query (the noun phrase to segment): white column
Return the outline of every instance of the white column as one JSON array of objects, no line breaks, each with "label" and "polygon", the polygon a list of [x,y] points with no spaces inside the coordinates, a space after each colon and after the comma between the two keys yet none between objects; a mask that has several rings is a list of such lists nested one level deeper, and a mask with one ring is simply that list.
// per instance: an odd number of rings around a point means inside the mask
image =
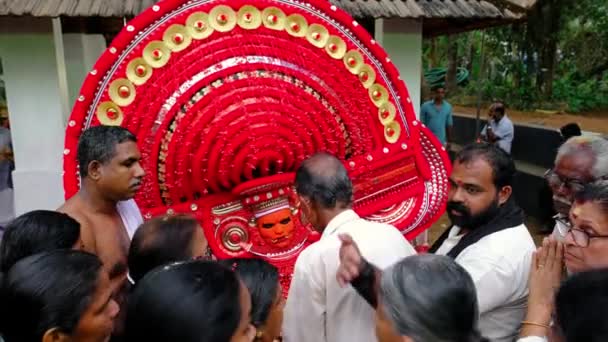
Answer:
[{"label": "white column", "polygon": [[375,25],[376,41],[382,45],[400,72],[402,78],[406,83],[414,108],[417,117],[419,117],[419,112],[421,97],[422,55],[422,20],[394,18],[396,19],[377,19]]},{"label": "white column", "polygon": [[3,61],[4,75],[10,119],[16,167],[13,176],[15,195],[15,212],[19,214],[36,209],[56,209],[63,201],[62,169],[63,147],[65,126],[53,31],[51,19],[47,20],[33,33],[19,33],[25,26],[13,26],[15,31],[0,35],[0,56]]}]

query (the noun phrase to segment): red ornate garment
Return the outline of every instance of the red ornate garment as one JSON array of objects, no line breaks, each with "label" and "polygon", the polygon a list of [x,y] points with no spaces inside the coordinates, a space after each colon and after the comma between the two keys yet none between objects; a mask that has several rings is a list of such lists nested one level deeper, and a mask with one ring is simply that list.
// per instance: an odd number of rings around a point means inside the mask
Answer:
[{"label": "red ornate garment", "polygon": [[76,155],[77,141],[83,130],[94,125],[122,125],[137,134],[146,172],[143,189],[135,198],[145,218],[168,213],[190,213],[199,219],[215,255],[219,258],[261,256],[280,268],[286,290],[297,254],[319,236],[300,222],[293,183],[294,172],[302,160],[318,151],[328,151],[344,161],[355,186],[355,210],[366,219],[394,224],[410,239],[428,227],[443,211],[447,194],[448,157],[438,141],[416,119],[406,87],[386,53],[356,21],[327,1],[263,0],[165,0],[147,10],[129,23],[100,58],[86,79],[69,121],[65,140],[64,183],[67,198],[78,192],[79,182]]}]

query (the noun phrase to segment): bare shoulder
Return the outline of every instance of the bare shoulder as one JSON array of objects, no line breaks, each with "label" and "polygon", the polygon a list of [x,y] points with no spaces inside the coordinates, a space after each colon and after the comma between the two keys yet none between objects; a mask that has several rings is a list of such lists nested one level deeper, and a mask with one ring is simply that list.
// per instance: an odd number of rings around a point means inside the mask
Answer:
[{"label": "bare shoulder", "polygon": [[57,211],[68,215],[80,223],[80,237],[84,245],[86,251],[93,253],[96,251],[95,235],[93,229],[93,223],[89,216],[84,209],[77,195],[75,195],[58,208]]}]

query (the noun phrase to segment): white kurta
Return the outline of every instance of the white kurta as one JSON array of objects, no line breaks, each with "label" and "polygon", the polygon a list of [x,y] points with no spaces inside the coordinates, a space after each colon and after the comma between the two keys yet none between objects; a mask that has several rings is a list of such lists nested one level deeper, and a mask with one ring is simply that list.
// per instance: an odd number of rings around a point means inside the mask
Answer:
[{"label": "white kurta", "polygon": [[[482,335],[494,342],[510,342],[515,340],[519,332],[521,323],[526,313],[528,290],[528,280],[532,253],[535,249],[535,244],[526,226],[522,225],[500,231],[486,236],[463,250],[455,260],[469,272],[476,286],[480,313],[479,328]],[[455,226],[451,230],[448,237],[435,254],[446,255],[460,240],[463,235],[458,235],[460,228]]]},{"label": "white kurta", "polygon": [[340,242],[337,234],[345,233],[350,234],[359,247],[363,257],[379,268],[385,268],[407,256],[417,254],[413,248],[394,226],[367,221],[361,218],[353,210],[347,210],[337,216],[328,224],[319,241],[311,245],[302,252],[297,260],[284,314],[283,334],[285,342],[376,342],[375,330],[374,309],[350,286],[343,288],[337,283],[336,274],[339,263],[339,254]]}]

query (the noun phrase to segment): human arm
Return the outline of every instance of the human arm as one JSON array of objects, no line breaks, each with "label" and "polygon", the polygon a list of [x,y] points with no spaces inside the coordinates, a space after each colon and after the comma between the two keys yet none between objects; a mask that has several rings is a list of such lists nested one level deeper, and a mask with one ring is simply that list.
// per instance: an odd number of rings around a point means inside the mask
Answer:
[{"label": "human arm", "polygon": [[287,301],[284,311],[283,332],[283,340],[287,342],[326,342],[326,325],[325,327],[326,313],[325,282],[323,278],[325,271],[325,266],[320,258],[316,255],[311,255],[310,250],[305,250],[298,259],[295,266]]},{"label": "human arm", "polygon": [[336,277],[339,284],[343,287],[350,283],[360,296],[364,298],[373,308],[377,308],[377,303],[378,283],[382,272],[376,267],[363,258],[356,244],[350,235],[346,234],[340,234],[341,245],[339,253],[340,261]]},{"label": "human arm", "polygon": [[561,282],[563,271],[563,243],[550,238],[545,238],[542,245],[533,255],[530,273],[528,302],[527,311],[522,328],[520,333],[520,337],[536,336],[548,336],[550,332],[549,328],[554,305],[554,299]]},{"label": "human arm", "polygon": [[450,146],[453,141],[453,119],[451,106],[447,116],[446,125],[446,139],[447,137],[446,145],[446,149],[450,150]]},{"label": "human arm", "polygon": [[420,120],[423,125],[428,126],[428,112],[426,107],[426,103],[421,106],[420,113]]}]

